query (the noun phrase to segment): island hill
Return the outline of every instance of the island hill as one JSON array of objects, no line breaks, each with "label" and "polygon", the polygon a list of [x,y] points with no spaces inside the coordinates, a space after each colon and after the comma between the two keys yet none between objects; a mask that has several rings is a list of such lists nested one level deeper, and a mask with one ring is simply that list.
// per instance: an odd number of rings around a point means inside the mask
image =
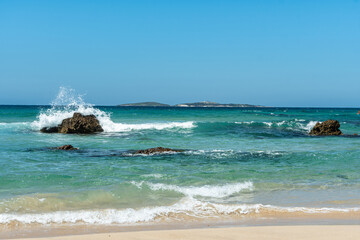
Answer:
[{"label": "island hill", "polygon": [[170,105],[166,104],[164,104],[156,102],[141,102],[137,103],[131,103],[118,105],[116,106],[125,107],[171,107]]},{"label": "island hill", "polygon": [[172,105],[164,104],[156,102],[149,102],[131,103],[118,105],[116,106],[123,107],[264,107],[264,106],[245,104],[232,104],[234,103],[227,104],[223,104],[214,102],[206,101],[202,101],[204,102],[187,103]]}]

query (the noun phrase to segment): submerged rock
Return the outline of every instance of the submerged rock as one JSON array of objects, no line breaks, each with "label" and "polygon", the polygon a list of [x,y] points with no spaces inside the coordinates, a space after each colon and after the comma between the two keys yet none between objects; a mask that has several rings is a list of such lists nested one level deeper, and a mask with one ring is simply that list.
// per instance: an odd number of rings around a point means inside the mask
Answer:
[{"label": "submerged rock", "polygon": [[175,149],[159,147],[155,147],[157,148],[151,148],[143,150],[138,150],[134,153],[137,154],[146,154],[146,155],[158,153],[169,152],[182,152],[185,150]]},{"label": "submerged rock", "polygon": [[360,115],[360,110],[356,113],[359,115]]},{"label": "submerged rock", "polygon": [[41,132],[46,133],[58,133],[59,129],[59,126],[55,126],[57,127],[45,127],[40,130]]},{"label": "submerged rock", "polygon": [[316,123],[316,124],[310,132],[310,135],[324,136],[329,135],[342,135],[342,133],[340,129],[339,131],[340,125],[340,123],[336,120],[328,120],[322,123]]},{"label": "submerged rock", "polygon": [[73,133],[89,134],[99,132],[103,132],[103,129],[95,115],[83,115],[80,113],[75,113],[74,112],[73,117],[69,118],[63,120],[61,124],[56,127],[46,127],[41,129],[40,131],[46,133],[64,133],[75,134]]},{"label": "submerged rock", "polygon": [[71,145],[65,145],[58,147],[55,149],[64,150],[78,150],[78,148],[76,148]]}]

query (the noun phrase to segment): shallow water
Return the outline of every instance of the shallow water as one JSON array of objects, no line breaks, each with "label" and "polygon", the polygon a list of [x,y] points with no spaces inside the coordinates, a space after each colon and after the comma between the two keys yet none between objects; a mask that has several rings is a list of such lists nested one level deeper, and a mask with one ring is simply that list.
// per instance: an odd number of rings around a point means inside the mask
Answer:
[{"label": "shallow water", "polygon": [[[0,106],[0,224],[29,223],[47,224],[52,223],[135,224],[162,221],[174,221],[187,218],[202,219],[224,216],[241,216],[255,213],[286,212],[328,213],[333,212],[357,212],[360,205],[360,138],[352,135],[360,132],[360,119],[356,109],[261,108],[181,108],[93,107],[82,102],[73,102],[64,106]],[[76,111],[97,116],[106,132],[93,135],[72,135],[39,133],[41,127],[55,125]],[[339,120],[344,136],[330,137],[312,137],[307,134],[317,121],[323,121],[328,119]],[[182,153],[146,155],[135,155],[128,151],[158,146],[185,149]],[[70,143],[80,149],[76,151],[61,151],[50,148]]]}]

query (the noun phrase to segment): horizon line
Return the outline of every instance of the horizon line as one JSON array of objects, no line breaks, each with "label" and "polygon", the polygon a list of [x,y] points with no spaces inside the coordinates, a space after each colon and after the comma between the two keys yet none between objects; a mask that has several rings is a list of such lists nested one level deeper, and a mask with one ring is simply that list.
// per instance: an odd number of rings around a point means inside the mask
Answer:
[{"label": "horizon line", "polygon": [[[215,109],[224,108],[341,108],[356,109],[360,109],[360,105],[359,107],[351,106],[337,106],[339,107],[331,106],[272,106],[254,105],[254,107],[180,107],[175,105],[163,106],[121,106],[121,104],[113,105],[92,104],[89,104],[98,107],[115,107],[130,108],[134,107],[139,108],[139,107],[144,108],[167,108],[171,107],[184,109],[199,108],[217,108]],[[49,106],[53,106],[50,104],[0,104],[0,106],[44,106],[48,107]],[[248,104],[251,105],[253,104]]]}]

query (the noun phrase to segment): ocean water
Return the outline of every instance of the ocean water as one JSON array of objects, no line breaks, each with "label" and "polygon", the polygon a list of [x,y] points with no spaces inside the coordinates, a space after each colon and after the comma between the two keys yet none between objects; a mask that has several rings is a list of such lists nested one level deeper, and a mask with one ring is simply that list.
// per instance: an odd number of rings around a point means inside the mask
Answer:
[{"label": "ocean water", "polygon": [[[236,221],[247,216],[271,217],[288,213],[320,214],[333,213],[359,213],[360,201],[360,139],[354,133],[360,134],[360,116],[356,114],[359,109],[271,108],[170,108],[110,107],[93,106],[86,103],[80,98],[63,90],[50,106],[0,106],[0,225],[98,224],[137,225],[152,223],[226,218]],[[99,134],[85,135],[46,134],[38,132],[41,127],[58,125],[62,119],[71,116],[73,112],[96,115],[105,131]],[[329,119],[339,120],[344,136],[322,137],[309,136],[308,131],[317,123]],[[135,155],[130,151],[158,146],[181,149],[186,152],[145,155]],[[75,151],[64,151],[51,149],[66,144],[71,144],[80,149]]]}]

